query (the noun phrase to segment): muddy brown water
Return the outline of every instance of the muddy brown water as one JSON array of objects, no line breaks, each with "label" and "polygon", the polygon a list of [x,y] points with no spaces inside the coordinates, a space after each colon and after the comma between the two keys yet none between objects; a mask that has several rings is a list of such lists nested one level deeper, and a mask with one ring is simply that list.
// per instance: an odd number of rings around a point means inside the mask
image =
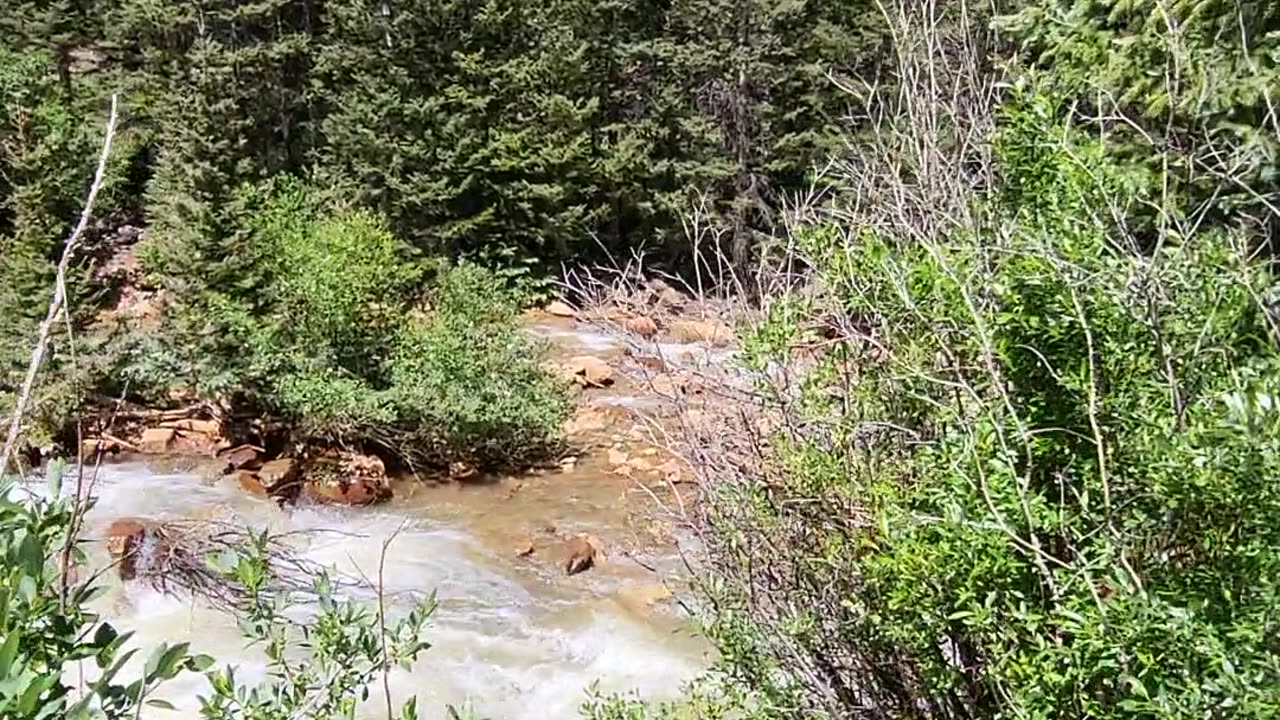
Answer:
[{"label": "muddy brown water", "polygon": [[[482,716],[496,720],[556,720],[576,717],[588,686],[597,682],[604,691],[633,692],[655,699],[672,697],[708,663],[709,648],[675,602],[654,600],[663,584],[680,592],[685,571],[673,527],[656,519],[633,481],[612,472],[605,449],[618,442],[641,450],[627,412],[643,412],[650,401],[623,379],[614,388],[589,392],[583,402],[625,408],[610,425],[584,433],[577,462],[568,470],[459,483],[433,484],[400,478],[393,502],[373,508],[303,507],[280,509],[271,501],[247,495],[231,480],[179,463],[129,461],[102,467],[96,489],[98,501],[87,519],[86,536],[96,539],[116,516],[138,516],[160,520],[188,518],[216,511],[251,527],[322,532],[305,535],[303,556],[340,574],[376,578],[382,541],[394,534],[383,575],[385,591],[400,599],[435,592],[440,604],[426,638],[434,645],[410,671],[395,671],[390,688],[396,703],[416,694],[423,718],[445,718],[445,705],[470,703]],[[238,676],[249,681],[266,671],[260,651],[246,645],[232,617],[187,598],[164,595],[141,583],[122,583],[110,575],[108,590],[95,608],[121,629],[134,631],[139,646],[182,641],[239,668]],[[586,353],[616,359],[622,350],[615,341],[569,320],[551,319],[532,326],[532,331],[552,341],[557,358]],[[158,695],[176,705],[176,711],[147,709],[142,717],[182,719],[199,717],[197,696],[208,688],[202,676],[188,676],[167,684]],[[562,544],[577,532],[599,537],[608,558],[587,572],[569,577],[563,571]],[[383,703],[380,687],[373,687],[366,717],[378,717]],[[104,547],[95,542],[90,562],[101,565],[108,561]],[[697,348],[673,348],[672,352],[699,352]]]}]

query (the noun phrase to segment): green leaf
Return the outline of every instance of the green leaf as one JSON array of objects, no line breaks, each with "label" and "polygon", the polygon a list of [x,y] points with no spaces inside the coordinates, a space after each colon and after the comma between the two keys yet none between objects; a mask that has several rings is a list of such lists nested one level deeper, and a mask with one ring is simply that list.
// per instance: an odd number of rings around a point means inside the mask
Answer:
[{"label": "green leaf", "polygon": [[196,672],[203,672],[209,669],[215,663],[215,659],[211,656],[206,654],[201,654],[191,657],[189,663],[189,667]]},{"label": "green leaf", "polygon": [[145,675],[148,681],[172,678],[180,669],[179,661],[185,656],[189,643],[180,643],[170,646],[163,643],[153,651],[145,666]]},{"label": "green leaf", "polygon": [[18,652],[21,635],[16,629],[6,637],[4,642],[0,647],[0,678],[8,677],[10,670]]},{"label": "green leaf", "polygon": [[19,548],[19,559],[25,572],[32,577],[40,577],[43,573],[45,558],[44,548],[35,534],[27,533],[23,539]]},{"label": "green leaf", "polygon": [[176,709],[174,705],[168,701],[157,698],[147,700],[145,704],[149,706],[172,711]]}]

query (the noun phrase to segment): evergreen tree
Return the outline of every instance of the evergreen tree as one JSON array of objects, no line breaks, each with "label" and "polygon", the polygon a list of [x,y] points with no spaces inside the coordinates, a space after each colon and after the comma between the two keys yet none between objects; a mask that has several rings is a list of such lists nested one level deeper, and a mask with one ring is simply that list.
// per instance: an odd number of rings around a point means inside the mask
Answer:
[{"label": "evergreen tree", "polygon": [[[834,153],[850,100],[831,79],[867,68],[881,52],[885,31],[878,9],[860,0],[817,2],[802,0],[675,0],[661,48],[675,74],[664,86],[676,122],[670,138],[677,189],[691,188],[708,193],[728,232],[728,252],[737,267],[745,266],[755,245],[773,230],[783,193],[801,189],[812,179],[810,170]],[[675,213],[687,212],[687,206],[672,208]]]},{"label": "evergreen tree", "polygon": [[[1280,249],[1280,216],[1272,199],[1280,189],[1280,11],[1280,4],[1264,0],[1227,3],[1198,0],[1161,5],[1149,2],[1034,0],[1000,22],[1021,46],[1027,64],[1047,88],[1063,99],[1063,114],[1073,107],[1074,121],[1095,124],[1107,137],[1110,155],[1131,165],[1157,212],[1134,211],[1129,228],[1153,244],[1158,216],[1177,218],[1186,229],[1203,222],[1248,226],[1255,236],[1269,236],[1274,249]],[[1187,198],[1188,203],[1170,207],[1169,198]]]},{"label": "evergreen tree", "polygon": [[157,98],[148,115],[155,128],[155,162],[147,196],[151,265],[180,296],[236,286],[253,255],[243,252],[223,211],[239,186],[302,168],[308,141],[311,110],[306,93],[310,53],[311,3],[288,0],[266,0],[249,4],[232,0],[127,0],[113,18],[114,36],[141,49],[148,88]]},{"label": "evergreen tree", "polygon": [[574,27],[565,25],[564,2],[538,6],[514,0],[474,2],[423,1],[395,7],[374,0],[328,5],[318,79],[327,113],[321,125],[325,144],[319,151],[319,170],[336,181],[354,184],[362,197],[389,214],[396,229],[428,253],[476,253],[492,260],[516,256],[564,257],[587,236],[603,214],[592,194],[591,131],[599,106],[584,84],[584,55]]}]

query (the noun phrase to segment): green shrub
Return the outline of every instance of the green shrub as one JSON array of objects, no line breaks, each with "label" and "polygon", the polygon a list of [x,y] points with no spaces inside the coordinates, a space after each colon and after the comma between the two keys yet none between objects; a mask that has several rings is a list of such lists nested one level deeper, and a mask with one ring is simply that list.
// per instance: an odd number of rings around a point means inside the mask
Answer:
[{"label": "green shrub", "polygon": [[799,242],[823,292],[778,302],[748,349],[753,366],[793,362],[781,353],[813,316],[843,330],[816,367],[799,370],[796,384],[765,384],[788,419],[753,472],[708,485],[717,618],[712,628],[730,673],[779,701],[778,718],[810,712],[826,717],[1125,718],[1273,717],[1280,708],[1280,524],[1280,355],[1269,305],[1272,277],[1244,245],[1222,232],[1181,235],[1168,229],[1152,253],[1139,254],[1119,216],[1097,211],[1142,201],[1140,185],[1108,163],[1101,143],[1050,124],[1044,99],[1012,100],[994,142],[1002,192],[970,198],[969,221],[940,201],[926,221],[841,230],[828,226],[800,232]]},{"label": "green shrub", "polygon": [[[287,618],[286,611],[298,598],[271,592],[266,535],[262,535],[253,546],[208,560],[246,591],[241,628],[248,639],[261,646],[268,660],[268,679],[254,686],[238,683],[232,666],[208,673],[212,693],[201,699],[201,717],[211,720],[273,720],[353,718],[360,703],[368,698],[370,685],[396,667],[408,668],[430,645],[421,639],[436,604],[433,596],[421,600],[400,617],[393,619],[385,606],[372,613],[366,603],[339,599],[330,578],[322,572],[314,581],[315,615],[300,623]],[[401,705],[397,719],[412,720],[418,718],[416,697]]]},{"label": "green shrub", "polygon": [[[139,707],[158,684],[184,671],[208,668],[212,659],[188,654],[186,644],[157,647],[146,664],[143,675],[130,681],[120,681],[121,670],[137,649],[128,649],[129,634],[121,635],[86,609],[85,604],[99,591],[93,581],[72,581],[63,569],[84,563],[84,556],[78,545],[67,546],[68,531],[76,523],[71,502],[59,496],[60,467],[50,468],[49,500],[39,491],[28,497],[31,488],[19,487],[9,478],[0,484],[0,603],[3,619],[0,629],[0,717],[22,720],[37,720],[54,718],[123,720],[135,717]],[[101,674],[81,689],[71,685],[64,672],[76,662],[92,662]]]},{"label": "green shrub", "polygon": [[171,322],[171,350],[137,354],[152,365],[160,358],[203,379],[200,391],[233,396],[245,405],[287,418],[302,442],[364,446],[413,464],[443,465],[456,460],[483,465],[519,464],[551,449],[568,406],[567,397],[542,367],[542,350],[517,324],[520,290],[475,264],[424,263],[373,214],[344,207],[326,195],[285,178],[239,194],[248,216],[241,246],[249,253],[238,260],[249,283],[187,297]]},{"label": "green shrub", "polygon": [[[78,544],[67,545],[68,533],[78,524],[77,511],[68,499],[58,497],[61,468],[50,469],[49,498],[7,481],[0,484],[0,603],[4,611],[0,629],[0,717],[15,720],[128,720],[137,718],[142,705],[171,709],[169,702],[153,696],[158,686],[182,673],[207,671],[215,659],[190,653],[186,642],[153,649],[140,676],[124,682],[118,678],[137,649],[130,646],[130,634],[119,634],[85,608],[98,589],[95,576],[85,583],[64,579],[65,566],[83,566],[85,558]],[[365,602],[338,599],[328,575],[320,573],[314,581],[315,615],[302,624],[287,619],[283,610],[298,598],[273,591],[265,534],[249,545],[206,560],[243,591],[242,627],[248,639],[262,646],[269,664],[269,678],[254,686],[238,682],[233,667],[208,671],[209,694],[201,699],[201,716],[210,720],[324,720],[351,716],[373,682],[396,666],[408,666],[430,646],[421,639],[434,605],[434,598],[422,599],[400,617],[384,617]],[[94,663],[98,678],[79,686],[70,685],[77,662]],[[401,720],[418,718],[416,700],[411,698],[399,710]]]},{"label": "green shrub", "polygon": [[542,348],[525,334],[517,323],[517,295],[506,289],[496,276],[477,265],[465,264],[443,270],[430,296],[431,309],[427,318],[409,323],[400,334],[389,362],[389,400],[399,418],[402,445],[414,448],[417,455],[457,458],[483,465],[524,460],[552,448],[570,404],[566,395],[544,368]]}]

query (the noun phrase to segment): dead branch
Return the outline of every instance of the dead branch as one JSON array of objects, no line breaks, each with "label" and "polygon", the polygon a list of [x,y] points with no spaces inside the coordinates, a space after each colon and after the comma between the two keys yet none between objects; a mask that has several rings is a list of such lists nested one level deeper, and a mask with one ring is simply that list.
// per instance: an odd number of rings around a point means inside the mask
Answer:
[{"label": "dead branch", "polygon": [[[138,547],[131,550],[130,560],[133,579],[149,584],[160,593],[182,594],[203,600],[216,609],[232,612],[242,609],[249,598],[247,589],[215,564],[219,558],[239,556],[258,541],[254,534],[236,523],[218,520],[175,520],[148,527]],[[265,541],[265,563],[269,577],[266,594],[273,597],[309,597],[314,593],[313,581],[320,571],[319,566],[303,557],[292,541],[301,533],[269,534]],[[343,581],[344,586],[358,586],[358,581]]]}]

